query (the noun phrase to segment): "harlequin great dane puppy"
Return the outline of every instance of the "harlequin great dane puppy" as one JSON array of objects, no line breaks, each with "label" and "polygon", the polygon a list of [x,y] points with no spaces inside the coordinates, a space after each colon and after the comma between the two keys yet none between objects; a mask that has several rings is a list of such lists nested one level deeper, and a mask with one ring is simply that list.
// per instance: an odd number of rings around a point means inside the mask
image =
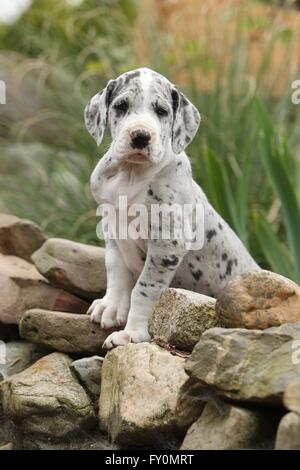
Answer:
[{"label": "harlequin great dane puppy", "polygon": [[148,319],[162,291],[170,285],[187,289],[215,297],[235,275],[260,269],[237,236],[210,204],[202,190],[192,178],[190,162],[184,150],[194,137],[200,123],[200,114],[193,104],[171,83],[163,76],[147,68],[142,68],[124,74],[109,82],[106,87],[92,98],[85,110],[85,122],[87,129],[99,145],[102,140],[105,127],[110,126],[112,142],[108,150],[99,162],[91,175],[91,190],[98,204],[111,203],[118,209],[119,196],[127,196],[128,204],[141,203],[150,211],[153,204],[202,204],[203,210],[201,226],[193,228],[200,231],[204,227],[204,242],[201,250],[189,249],[183,238],[115,239],[108,235],[106,242],[107,291],[105,297],[94,301],[88,311],[93,321],[101,324],[102,328],[109,329],[115,326],[126,326],[123,330],[114,332],[106,339],[104,347],[108,348],[133,342],[149,341]]}]

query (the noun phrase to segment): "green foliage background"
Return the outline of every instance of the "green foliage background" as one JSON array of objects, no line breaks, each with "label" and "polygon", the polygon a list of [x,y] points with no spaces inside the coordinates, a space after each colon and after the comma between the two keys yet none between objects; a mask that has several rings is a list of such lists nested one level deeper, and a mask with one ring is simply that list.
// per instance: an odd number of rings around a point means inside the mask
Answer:
[{"label": "green foliage background", "polygon": [[[170,77],[178,59],[164,44],[175,39],[159,33],[154,22],[150,22],[144,33],[147,42],[151,45],[149,55],[141,64],[136,53],[135,23],[140,13],[139,2],[132,0],[86,0],[76,7],[59,0],[35,0],[29,10],[14,24],[0,27],[0,71],[5,70],[12,78],[11,97],[15,111],[8,115],[0,114],[0,209],[34,220],[49,234],[97,244],[95,206],[89,191],[89,175],[110,140],[108,135],[99,152],[84,127],[82,115],[84,107],[89,98],[111,78],[127,70],[140,66],[148,66]],[[238,41],[226,69],[219,69],[203,46],[195,42],[186,44],[185,54],[178,66],[186,71],[188,80],[184,91],[202,112],[202,123],[200,131],[188,151],[192,161],[195,176],[216,208],[236,231],[262,266],[279,272],[300,282],[300,190],[299,135],[300,109],[291,104],[291,83],[300,76],[287,77],[286,93],[277,98],[273,92],[274,77],[268,74],[268,64],[275,42],[280,41],[286,48],[286,64],[281,65],[287,69],[292,31],[288,29],[270,33],[269,47],[261,61],[261,67],[256,77],[252,74],[247,59],[247,39]],[[200,63],[205,74],[216,68],[217,79],[209,91],[202,91],[197,85],[196,72]],[[255,30],[258,25],[251,19],[246,27]],[[267,89],[261,85],[266,79],[270,85]]]}]

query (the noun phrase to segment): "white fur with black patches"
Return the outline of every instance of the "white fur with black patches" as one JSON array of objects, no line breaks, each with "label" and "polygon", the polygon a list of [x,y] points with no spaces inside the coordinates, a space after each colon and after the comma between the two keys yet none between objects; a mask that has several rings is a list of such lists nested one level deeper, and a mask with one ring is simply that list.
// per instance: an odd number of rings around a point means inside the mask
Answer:
[{"label": "white fur with black patches", "polygon": [[88,130],[99,145],[103,137],[105,127],[109,126],[112,137],[112,144],[91,175],[91,189],[97,203],[109,202],[117,207],[119,195],[127,195],[129,204],[140,203],[146,205],[149,212],[151,204],[189,204],[202,203],[204,210],[205,242],[201,250],[187,250],[182,240],[106,240],[106,257],[108,284],[106,297],[94,301],[88,312],[92,320],[100,323],[103,328],[124,325],[124,330],[112,333],[107,339],[104,346],[108,348],[133,342],[149,341],[148,319],[163,289],[171,285],[210,295],[216,296],[234,276],[246,272],[260,269],[237,236],[210,204],[202,190],[193,180],[189,160],[184,150],[196,134],[200,121],[200,114],[192,103],[171,83],[163,76],[148,69],[142,68],[124,74],[109,83],[107,87],[92,98],[85,111],[85,121]]}]

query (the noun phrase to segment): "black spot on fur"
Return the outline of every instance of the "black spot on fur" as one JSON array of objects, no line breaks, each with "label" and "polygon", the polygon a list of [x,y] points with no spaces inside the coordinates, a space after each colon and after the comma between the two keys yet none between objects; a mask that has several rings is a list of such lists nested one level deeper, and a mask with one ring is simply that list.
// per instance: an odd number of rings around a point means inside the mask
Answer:
[{"label": "black spot on fur", "polygon": [[175,247],[176,246],[178,245],[178,241],[177,240],[173,240],[172,243]]},{"label": "black spot on fur", "polygon": [[147,283],[140,281],[139,280],[139,284],[144,287],[148,286],[147,285]]},{"label": "black spot on fur", "polygon": [[218,226],[221,231],[223,228],[222,224],[220,223],[219,222]]},{"label": "black spot on fur", "polygon": [[187,99],[182,95],[181,96],[181,100],[182,104],[184,107],[188,106],[189,103]]},{"label": "black spot on fur", "polygon": [[175,136],[176,138],[179,137],[179,136],[181,132],[181,127],[178,127],[175,132]]},{"label": "black spot on fur", "polygon": [[200,270],[196,270],[198,271],[193,271],[191,272],[193,277],[194,277],[194,279],[198,281],[203,274],[204,273]]},{"label": "black spot on fur", "polygon": [[172,99],[172,104],[174,118],[177,111],[179,104],[179,94],[177,90],[175,89],[173,89],[171,93]]},{"label": "black spot on fur", "polygon": [[108,110],[110,103],[111,103],[114,90],[115,90],[116,83],[115,79],[108,84],[106,92],[106,102],[107,112],[108,114]]},{"label": "black spot on fur", "polygon": [[131,80],[140,76],[140,71],[138,70],[127,74],[125,78],[125,84],[128,84],[130,80]]},{"label": "black spot on fur", "polygon": [[182,162],[180,160],[177,164],[177,166],[183,165],[182,164]]},{"label": "black spot on fur", "polygon": [[165,267],[176,266],[178,263],[178,257],[174,255],[171,255],[170,258],[163,258],[162,261],[161,265]]},{"label": "black spot on fur", "polygon": [[223,253],[222,256],[222,260],[225,261],[228,257],[229,256],[225,253]]},{"label": "black spot on fur", "polygon": [[216,230],[212,229],[213,230],[208,230],[206,233],[206,237],[208,242],[210,242],[213,237],[217,235],[217,234]]},{"label": "black spot on fur", "polygon": [[148,195],[152,196],[153,194],[153,193],[152,189],[149,189],[148,191]]},{"label": "black spot on fur", "polygon": [[231,260],[228,260],[226,268],[225,276],[227,276],[231,275],[232,271],[233,260],[229,259]]},{"label": "black spot on fur", "polygon": [[148,296],[145,292],[141,291],[140,290],[140,294],[145,297],[149,297]]},{"label": "black spot on fur", "polygon": [[152,256],[150,256],[150,261],[152,265],[156,266],[156,264]]}]

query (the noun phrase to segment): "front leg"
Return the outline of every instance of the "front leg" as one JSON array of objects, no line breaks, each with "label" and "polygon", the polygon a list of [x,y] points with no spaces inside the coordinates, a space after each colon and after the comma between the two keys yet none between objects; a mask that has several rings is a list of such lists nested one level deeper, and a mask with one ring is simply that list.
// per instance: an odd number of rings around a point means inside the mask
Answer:
[{"label": "front leg", "polygon": [[134,284],[131,272],[128,269],[126,265],[115,241],[113,240],[107,240],[106,245],[105,260],[107,275],[107,290],[105,296],[101,299],[96,299],[91,305],[87,313],[91,315],[91,319],[93,322],[100,323],[103,329],[109,329],[116,326],[124,326],[126,323],[130,306],[130,296],[132,288]]},{"label": "front leg", "polygon": [[148,321],[155,304],[159,298],[162,291],[170,285],[177,269],[179,266],[186,252],[181,241],[163,240],[150,240],[148,244],[148,249],[147,256],[143,270],[131,294],[131,305],[125,330],[112,333],[106,340],[103,347],[110,349],[115,346],[124,345],[130,342],[138,343],[150,340],[148,329]]}]

